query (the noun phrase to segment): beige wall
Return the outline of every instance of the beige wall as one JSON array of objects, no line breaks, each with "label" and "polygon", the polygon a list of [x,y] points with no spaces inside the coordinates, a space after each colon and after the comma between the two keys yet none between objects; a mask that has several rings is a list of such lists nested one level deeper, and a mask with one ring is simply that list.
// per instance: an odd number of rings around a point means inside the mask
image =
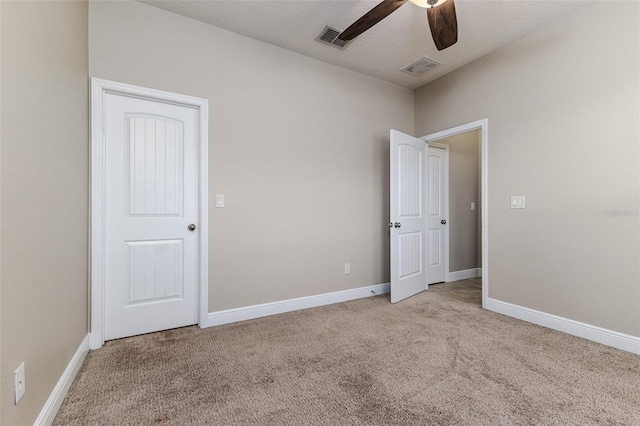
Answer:
[{"label": "beige wall", "polygon": [[[479,256],[478,249],[479,226],[478,222],[479,210],[479,165],[480,150],[479,141],[481,137],[480,129],[435,141],[449,146],[449,223],[449,272],[461,271],[481,267],[478,261]],[[476,211],[471,211],[471,202],[476,203]]]},{"label": "beige wall", "polygon": [[[2,90],[0,179],[2,183],[0,203],[1,224],[0,257],[1,302],[0,425],[32,425],[88,330],[87,312],[88,170],[88,63],[87,28],[88,10],[86,2],[19,2],[1,1],[0,6]],[[26,367],[26,393],[17,407],[13,403],[13,372],[23,360]]]},{"label": "beige wall", "polygon": [[[640,113],[639,3],[607,1],[593,4],[418,90],[416,94],[416,134],[423,135],[486,117],[489,121],[488,175],[489,183],[489,297],[640,337],[639,203]],[[526,195],[526,210],[509,209],[509,195]]]},{"label": "beige wall", "polygon": [[[367,77],[137,2],[90,2],[90,72],[92,76],[210,99],[210,204],[209,311],[215,311],[388,282],[388,138],[391,127],[413,135],[413,91]],[[214,207],[215,193],[227,196],[225,209]],[[343,275],[343,263],[351,263],[351,275]]]}]

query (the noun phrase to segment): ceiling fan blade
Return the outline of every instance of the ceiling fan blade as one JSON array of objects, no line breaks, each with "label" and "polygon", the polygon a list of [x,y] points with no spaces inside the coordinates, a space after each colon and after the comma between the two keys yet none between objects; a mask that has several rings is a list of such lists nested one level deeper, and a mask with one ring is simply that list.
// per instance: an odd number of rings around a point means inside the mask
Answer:
[{"label": "ceiling fan blade", "polygon": [[436,7],[426,9],[429,24],[434,42],[439,51],[446,49],[457,42],[458,34],[457,20],[456,16],[454,0],[449,0],[444,3]]},{"label": "ceiling fan blade", "polygon": [[396,10],[398,8],[408,1],[406,0],[384,0],[379,4],[357,20],[339,35],[338,38],[345,41],[351,40],[369,29]]}]

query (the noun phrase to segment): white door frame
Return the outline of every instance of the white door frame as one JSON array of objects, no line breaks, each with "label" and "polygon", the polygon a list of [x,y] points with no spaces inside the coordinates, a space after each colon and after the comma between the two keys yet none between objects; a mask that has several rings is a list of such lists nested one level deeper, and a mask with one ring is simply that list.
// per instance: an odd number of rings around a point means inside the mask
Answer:
[{"label": "white door frame", "polygon": [[[488,232],[488,165],[488,118],[464,124],[418,138],[431,145],[438,140],[474,130],[481,130],[482,145],[481,152],[481,197],[482,201],[481,205],[482,249],[482,307],[487,310],[487,302],[489,291],[489,269]],[[445,272],[448,276],[448,261]],[[447,249],[447,259],[448,257],[448,247]]]},{"label": "white door frame", "polygon": [[97,349],[104,345],[105,284],[106,222],[105,188],[106,176],[104,129],[105,121],[105,99],[107,94],[114,94],[173,104],[197,109],[199,113],[198,153],[199,157],[199,191],[198,223],[200,230],[198,252],[199,256],[198,287],[198,324],[202,328],[207,326],[208,308],[208,100],[122,83],[95,78],[91,78],[91,204],[90,255],[91,267],[90,280],[90,349]]},{"label": "white door frame", "polygon": [[[426,140],[427,146],[427,156],[429,147],[440,148],[445,150],[445,175],[444,184],[445,198],[444,202],[445,214],[445,219],[449,224],[449,145]],[[445,282],[450,282],[449,269],[449,226],[444,226],[444,258],[445,278]],[[424,137],[419,139],[424,140]]]}]

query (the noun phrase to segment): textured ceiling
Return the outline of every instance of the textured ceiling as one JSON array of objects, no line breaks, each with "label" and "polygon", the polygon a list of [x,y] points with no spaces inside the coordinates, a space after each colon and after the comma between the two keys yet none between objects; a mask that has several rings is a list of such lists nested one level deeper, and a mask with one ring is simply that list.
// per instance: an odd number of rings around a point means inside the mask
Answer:
[{"label": "textured ceiling", "polygon": [[[408,2],[384,20],[357,38],[346,49],[341,50],[314,40],[326,24],[343,30],[380,1],[272,0],[236,0],[232,1],[210,0],[138,0],[145,3],[314,58],[409,88],[417,88],[542,27],[564,15],[590,3],[595,0],[456,0],[459,34],[459,40],[457,44],[441,52],[437,51],[431,38],[425,10]],[[405,73],[399,69],[425,55],[443,64],[419,78]]]}]

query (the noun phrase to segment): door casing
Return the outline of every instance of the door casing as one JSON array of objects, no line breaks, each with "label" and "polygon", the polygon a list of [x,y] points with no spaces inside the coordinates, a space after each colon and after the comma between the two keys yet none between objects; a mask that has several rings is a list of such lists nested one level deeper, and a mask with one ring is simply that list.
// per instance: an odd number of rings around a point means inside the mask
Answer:
[{"label": "door casing", "polygon": [[[489,199],[488,174],[488,150],[489,138],[488,134],[489,128],[488,118],[483,119],[471,122],[447,129],[418,138],[423,140],[429,145],[434,146],[434,142],[449,137],[475,130],[480,130],[482,139],[481,144],[481,212],[482,216],[481,221],[482,233],[481,231],[482,241],[482,307],[487,310],[487,302],[489,291],[489,274],[488,225],[489,214],[488,203]],[[448,275],[449,268],[447,263],[445,273]],[[447,250],[447,259],[448,257],[448,247]]]},{"label": "door casing", "polygon": [[91,78],[91,178],[90,273],[90,349],[98,349],[104,344],[105,262],[106,209],[105,202],[105,182],[106,174],[104,129],[105,119],[104,101],[107,93],[140,98],[153,101],[174,104],[197,109],[199,120],[198,144],[199,168],[198,209],[200,234],[198,252],[198,324],[202,328],[207,326],[208,310],[208,100],[204,99],[101,79]]}]

